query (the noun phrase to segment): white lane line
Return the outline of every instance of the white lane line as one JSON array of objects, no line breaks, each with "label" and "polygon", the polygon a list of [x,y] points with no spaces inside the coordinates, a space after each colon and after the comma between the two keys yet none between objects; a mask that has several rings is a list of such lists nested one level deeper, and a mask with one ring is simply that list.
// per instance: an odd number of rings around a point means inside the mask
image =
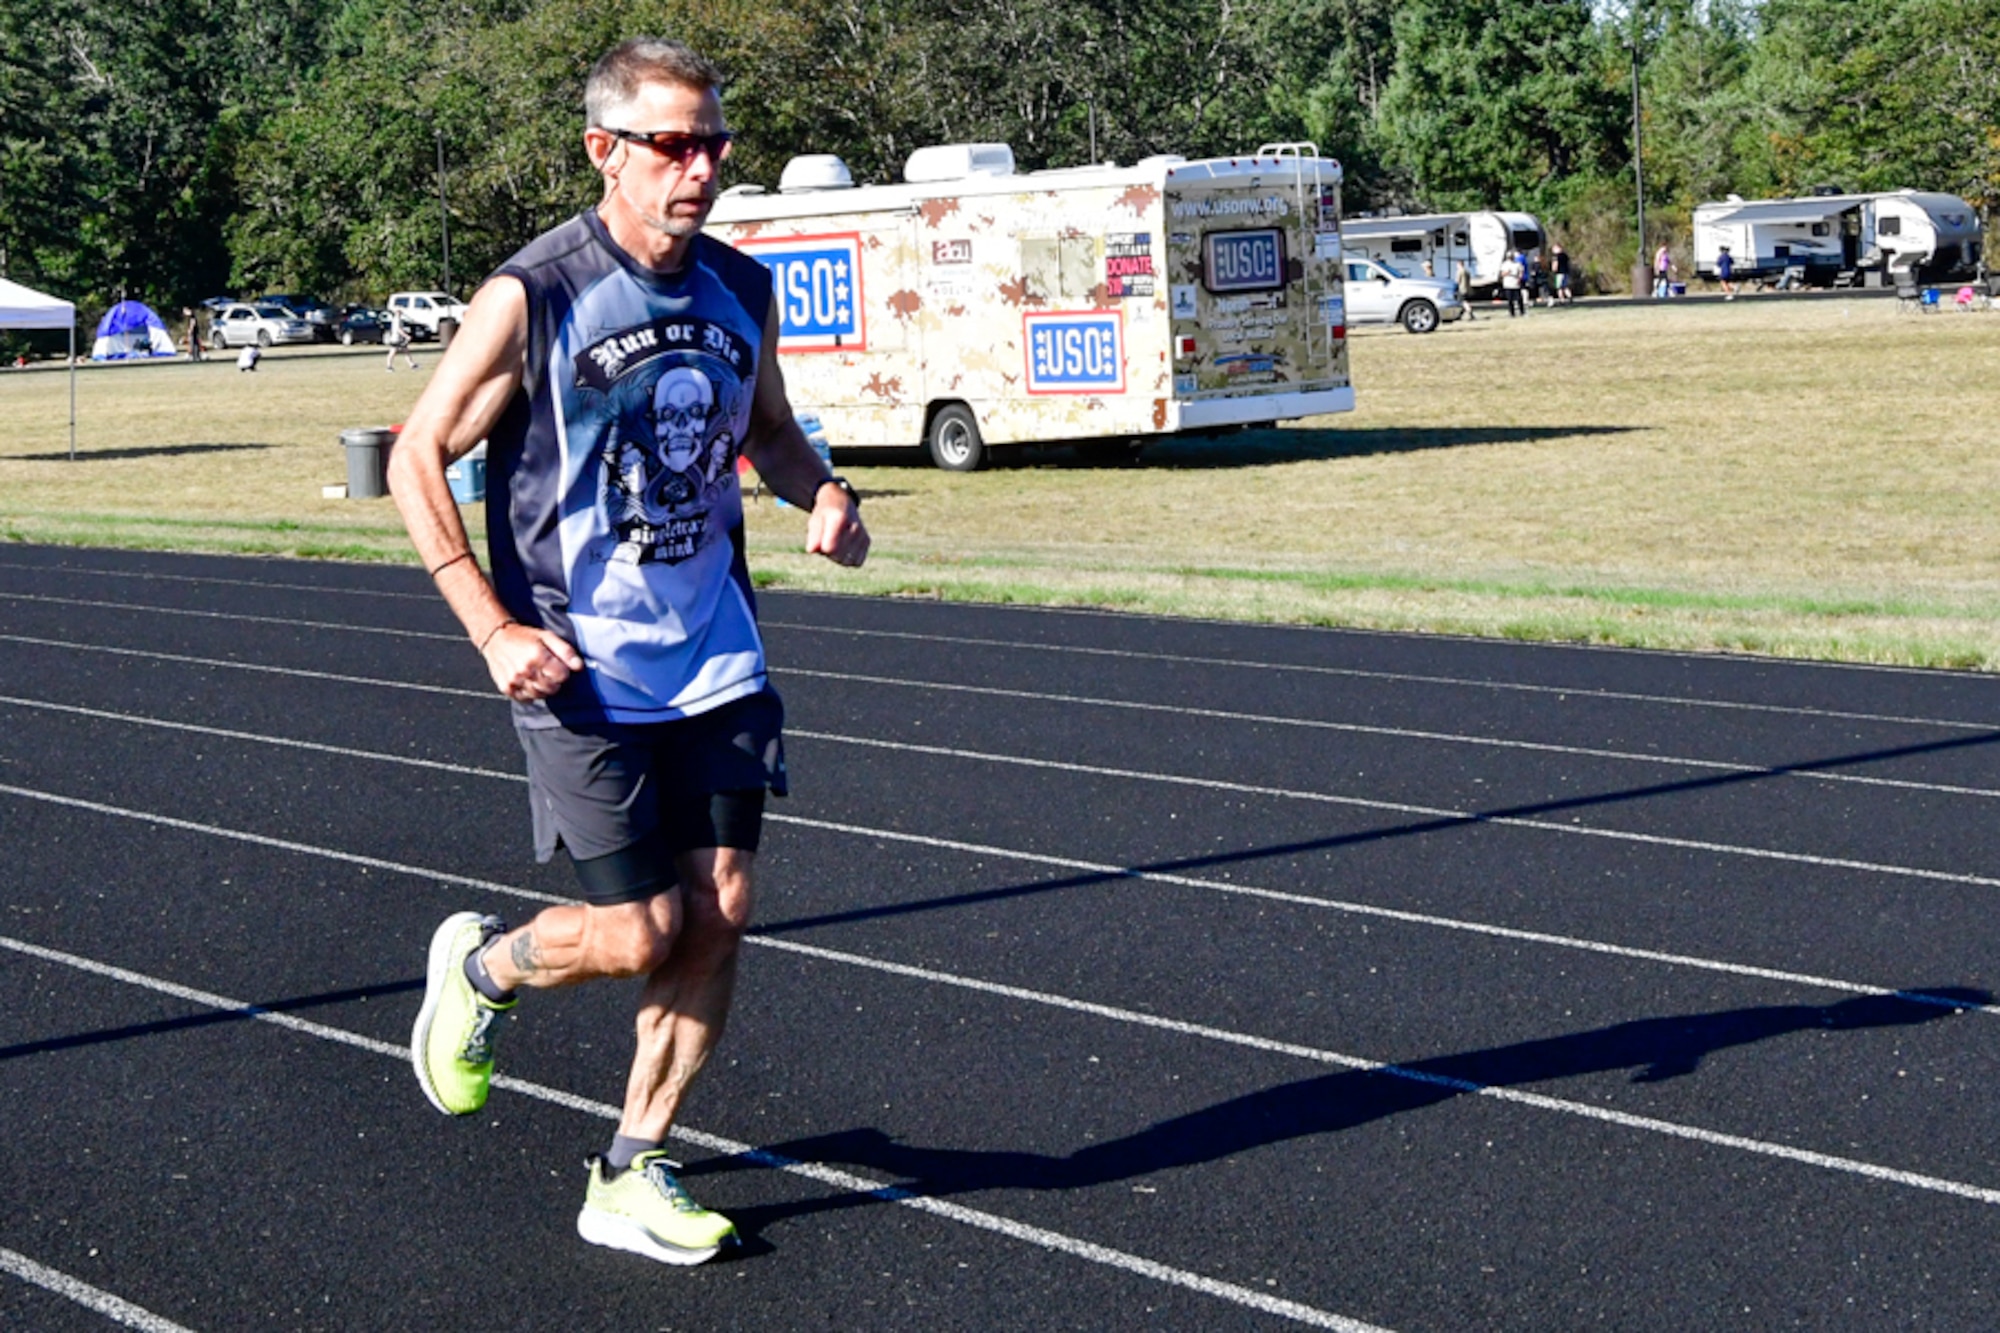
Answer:
[{"label": "white lane line", "polygon": [[[847,636],[1120,659],[1443,686],[1470,689],[1643,703],[1680,707],[1983,731],[1994,729],[1990,723],[1900,715],[1684,697],[1586,687],[1574,687],[1303,664],[924,633],[827,626],[767,619],[759,622],[765,628]],[[1871,664],[1785,662],[1781,665],[1910,671],[1906,668],[1873,668]]]},{"label": "white lane line", "polygon": [[524,782],[523,773],[488,769],[456,762],[432,760],[327,743],[309,741],[85,707],[0,695],[0,706],[11,706],[242,742],[267,745],[375,762],[387,762],[469,776]]},{"label": "white lane line", "polygon": [[484,879],[414,866],[404,863],[148,812],[131,810],[99,802],[41,792],[0,784],[0,794],[13,796],[174,829],[302,855],[315,856],[371,869],[398,873],[544,903],[566,903],[574,900]]},{"label": "white lane line", "polygon": [[161,1317],[117,1296],[37,1262],[10,1249],[0,1248],[0,1270],[65,1298],[119,1324],[151,1333],[192,1333],[186,1327]]},{"label": "white lane line", "polygon": [[[716,1154],[741,1159],[838,1188],[873,1197],[1036,1246],[1242,1306],[1341,1333],[1388,1333],[1376,1326],[1016,1220],[890,1186],[847,1171],[784,1156],[708,1132],[675,1126],[671,1136]],[[253,1004],[2,935],[0,946],[18,953],[299,1033],[407,1063],[411,1049],[292,1015],[268,1011]],[[620,1118],[621,1108],[524,1079],[501,1075],[493,1078],[494,1087],[614,1123]],[[161,1322],[163,1331],[178,1328]]]},{"label": "white lane line", "polygon": [[[1528,930],[1265,888],[1252,885],[1086,861],[989,845],[853,825],[807,817],[766,814],[766,819],[829,833],[922,846],[950,852],[1043,865],[1062,870],[1164,884],[1520,942],[1859,995],[1888,996],[1955,1009],[1972,1008],[1953,1001],[1896,988]],[[1978,1007],[1980,1012],[2000,1016],[2000,1004]]]},{"label": "white lane line", "polygon": [[[1285,724],[1515,750],[1541,751],[1569,756],[1600,758],[1737,775],[1855,784],[1979,798],[2000,798],[2000,789],[1892,779],[1837,773],[1804,766],[1773,767],[1516,741],[1326,722],[1292,721]],[[994,756],[956,748],[815,733],[787,728],[787,734],[810,735],[818,739],[946,757],[1002,759],[1025,764],[1094,773],[1141,776],[1133,771],[1019,757]],[[1219,780],[1163,777],[1159,780],[1183,781],[1254,794],[1279,795],[1291,790],[1230,783]],[[1307,792],[1298,794],[1301,800],[1345,799]],[[1147,705],[1111,705],[1143,708]]]},{"label": "white lane line", "polygon": [[[1983,887],[2000,887],[2000,877],[1866,861],[1589,826],[1578,823],[1563,824],[1541,819],[1319,793],[1294,794],[1298,799],[1470,825],[1486,825],[1642,844],[1716,854]],[[957,758],[983,758],[999,763],[1087,772],[1257,794],[1280,795],[1279,789],[1249,787],[1212,780],[1065,764],[1061,762],[959,751]],[[817,739],[847,740],[800,731],[792,733]],[[857,742],[862,744],[895,745],[889,742]]]},{"label": "white lane line", "polygon": [[[1243,723],[1405,739],[1732,773],[1843,782],[1982,796],[2000,795],[1989,790],[1836,773],[1807,766],[1763,766],[1472,735],[1352,723],[1098,697],[784,667],[779,675],[872,685],[900,687],[1040,703],[1053,703],[1139,712],[1149,712]],[[1981,728],[2000,739],[2000,728]]]},{"label": "white lane line", "polygon": [[[788,675],[952,692],[980,693],[1038,702],[1070,703],[1126,710],[1161,712],[1251,723],[1590,758],[1711,772],[1860,785],[1981,798],[2000,798],[1998,789],[1847,774],[1800,766],[1776,767],[1408,729],[1025,691],[775,667],[776,679]],[[0,641],[299,677],[500,701],[495,691],[472,690],[144,650],[108,647],[33,636],[0,633]],[[974,752],[905,744],[908,751],[967,756]],[[898,743],[854,741],[892,749]],[[846,737],[827,735],[823,739],[845,741]]]},{"label": "white lane line", "polygon": [[0,600],[49,604],[66,607],[119,610],[295,628],[322,629],[436,641],[465,642],[463,633],[429,632],[347,623],[191,609],[8,592],[0,592]]},{"label": "white lane line", "polygon": [[14,634],[0,634],[0,641],[214,668],[237,670],[296,678],[438,694],[449,696],[504,702],[504,697],[490,689],[480,690],[433,685],[396,679],[369,677],[163,652],[91,644]]},{"label": "white lane line", "polygon": [[[1946,1003],[1935,998],[1887,987],[1428,914],[1266,888],[1247,883],[1209,879],[806,817],[767,812],[767,821],[847,836],[903,843],[976,856],[1012,860],[1064,870],[1188,888],[1571,950],[1864,995],[1894,995],[1924,1003]],[[103,711],[73,706],[34,703],[30,706],[149,727],[524,784],[522,773]],[[281,849],[344,857],[329,850],[15,787],[0,786],[0,792],[259,843]],[[541,901],[564,901],[489,881],[464,881],[495,892],[520,894]],[[1128,776],[1211,786],[1204,780],[1119,773]],[[1043,763],[973,753],[969,757],[1012,763]],[[0,704],[23,702],[0,696]],[[2000,1005],[1983,1010],[2000,1015]]]},{"label": "white lane line", "polygon": [[178,575],[152,571],[117,570],[82,566],[48,566],[0,561],[0,569],[11,569],[37,573],[131,579],[145,581],[249,588],[276,591],[353,596],[364,598],[438,603],[442,598],[435,590],[418,593],[343,587],[325,584],[293,583],[205,576]]},{"label": "white lane line", "polygon": [[[817,633],[1112,658],[1319,675],[1490,690],[1835,719],[1920,725],[1986,731],[1990,724],[1910,716],[1695,698],[1689,697],[1328,666],[916,632],[840,627],[765,619],[763,627]],[[299,584],[74,567],[67,568],[0,562],[0,568],[183,582],[422,601],[435,600],[435,593],[402,593]],[[1784,662],[1785,666],[1895,674],[1935,675],[1933,670],[1864,663],[1820,662]],[[1506,645],[1598,653],[1613,652],[1681,658],[1714,656],[1589,645],[1515,644]],[[1009,611],[1070,615],[1102,615],[1065,608],[1007,607]],[[1264,626],[1252,622],[1195,621],[1230,628],[1273,628],[1297,630],[1297,626]],[[1491,642],[1462,636],[1436,636],[1464,642]]]},{"label": "white lane line", "polygon": [[[1777,1158],[1987,1203],[2000,1203],[1999,1190],[1764,1141],[1507,1088],[1497,1088],[1359,1057],[1160,1017],[1156,1015],[841,952],[753,933],[746,942],[808,956],[1096,1015],[1105,1019],[1171,1030],[1186,1035],[1407,1079],[1467,1093],[1491,1095],[1502,1101]],[[415,878],[470,885],[515,898],[547,902],[571,901],[523,889],[352,854],[68,798],[0,786],[0,792],[142,821],[406,874]],[[1866,987],[1864,993],[1895,996],[1955,1010],[1971,1008],[1934,996]],[[305,1021],[274,1014],[270,1021],[292,1024]],[[1862,989],[1836,983],[1832,990]],[[616,1108],[604,1108],[610,1118],[617,1119]]]}]

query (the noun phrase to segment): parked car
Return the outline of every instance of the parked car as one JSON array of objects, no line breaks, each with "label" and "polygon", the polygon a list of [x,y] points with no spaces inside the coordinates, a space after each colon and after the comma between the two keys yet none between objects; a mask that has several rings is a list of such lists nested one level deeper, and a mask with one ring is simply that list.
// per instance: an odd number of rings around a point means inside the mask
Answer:
[{"label": "parked car", "polygon": [[212,340],[221,347],[240,347],[254,344],[263,347],[292,343],[310,343],[316,340],[311,325],[276,305],[235,303],[221,308],[215,316],[212,325]]},{"label": "parked car", "polygon": [[317,342],[334,342],[336,316],[332,307],[315,297],[300,293],[270,293],[256,299],[255,304],[278,306],[309,325]]},{"label": "parked car", "polygon": [[437,338],[439,320],[448,317],[462,322],[466,308],[466,304],[441,291],[395,293],[390,296],[386,307],[388,315],[400,317],[413,338]]},{"label": "parked car", "polygon": [[337,339],[341,344],[351,346],[357,343],[381,343],[389,318],[376,308],[360,305],[347,305],[338,311],[333,325]]},{"label": "parked car", "polygon": [[1400,322],[1410,333],[1428,333],[1443,323],[1463,317],[1466,310],[1455,283],[1447,279],[1408,276],[1376,260],[1350,252],[1345,257],[1345,315],[1349,324]]}]

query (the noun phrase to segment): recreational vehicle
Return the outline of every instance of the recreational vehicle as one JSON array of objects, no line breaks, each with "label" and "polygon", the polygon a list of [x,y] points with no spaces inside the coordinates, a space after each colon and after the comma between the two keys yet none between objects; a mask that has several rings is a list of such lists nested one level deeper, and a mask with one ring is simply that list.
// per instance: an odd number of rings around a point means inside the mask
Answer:
[{"label": "recreational vehicle", "polygon": [[1736,197],[1697,206],[1692,216],[1696,274],[1712,279],[1720,250],[1729,248],[1736,279],[1783,280],[1787,275],[1816,287],[1855,282],[1858,275],[1908,271],[1920,281],[1939,281],[1971,276],[1979,268],[1982,252],[1980,219],[1967,202],[1949,194],[1905,190],[1891,193],[1851,194],[1824,193],[1795,198],[1749,201]]},{"label": "recreational vehicle", "polygon": [[1133,454],[1152,436],[1205,433],[1351,409],[1338,224],[1341,167],[1309,145],[1268,145],[1245,157],[1198,160],[1163,155],[1138,162],[1020,173],[1006,144],[922,147],[907,160],[902,184],[857,185],[836,156],[793,158],[774,193],[740,185],[722,194],[707,227],[772,272],[780,320],[779,350],[793,404],[818,417],[834,446],[922,446],[947,470],[979,468],[993,446],[1069,442],[1099,453]]},{"label": "recreational vehicle", "polygon": [[1421,276],[1426,259],[1432,263],[1434,277],[1455,279],[1460,262],[1468,268],[1465,296],[1489,294],[1500,282],[1499,267],[1511,252],[1531,253],[1545,246],[1545,235],[1537,219],[1528,213],[1480,211],[1464,213],[1383,216],[1346,219],[1342,224],[1343,243],[1350,254],[1361,254],[1407,277]]}]

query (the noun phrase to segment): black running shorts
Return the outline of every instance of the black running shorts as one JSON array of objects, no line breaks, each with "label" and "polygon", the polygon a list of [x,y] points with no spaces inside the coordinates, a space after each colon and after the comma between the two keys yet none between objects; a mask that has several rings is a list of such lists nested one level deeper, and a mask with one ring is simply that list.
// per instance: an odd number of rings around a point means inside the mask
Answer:
[{"label": "black running shorts", "polygon": [[769,689],[692,718],[647,725],[598,724],[517,731],[526,756],[537,859],[547,861],[563,847],[575,863],[586,900],[604,905],[636,901],[671,888],[677,882],[672,860],[682,852],[719,846],[754,851],[758,845],[765,791],[786,794],[781,700]]}]

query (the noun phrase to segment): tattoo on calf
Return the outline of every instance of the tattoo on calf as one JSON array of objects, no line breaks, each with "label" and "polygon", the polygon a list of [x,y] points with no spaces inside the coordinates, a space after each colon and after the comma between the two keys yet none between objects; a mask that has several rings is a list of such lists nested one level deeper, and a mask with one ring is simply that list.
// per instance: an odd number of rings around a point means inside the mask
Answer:
[{"label": "tattoo on calf", "polygon": [[525,974],[532,974],[539,970],[541,963],[540,951],[531,930],[525,930],[514,938],[511,945],[511,959],[516,969]]}]

